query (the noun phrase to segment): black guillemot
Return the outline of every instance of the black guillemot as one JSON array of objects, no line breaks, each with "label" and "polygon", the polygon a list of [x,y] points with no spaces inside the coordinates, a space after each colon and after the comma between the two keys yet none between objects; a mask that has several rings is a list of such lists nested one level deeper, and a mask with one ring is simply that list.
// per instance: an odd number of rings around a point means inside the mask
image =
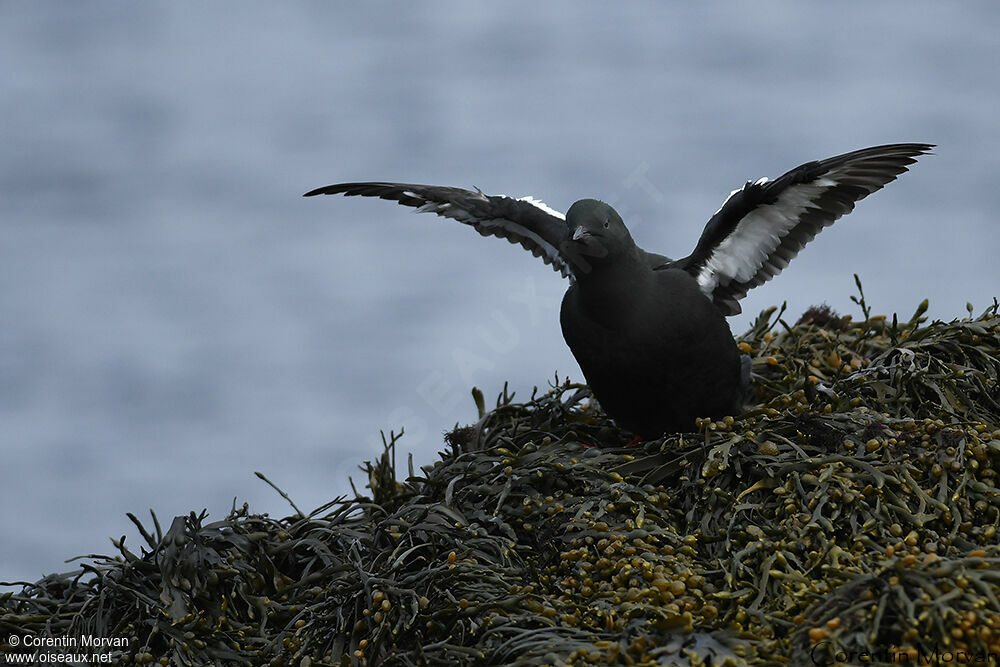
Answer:
[{"label": "black guillemot", "polygon": [[475,228],[480,234],[501,237],[528,249],[572,282],[563,299],[560,318],[563,334],[597,400],[618,425],[648,439],[669,432],[693,430],[696,418],[740,414],[750,380],[750,359],[740,354],[725,317],[741,312],[739,301],[751,289],[774,277],[822,229],[853,210],[855,203],[886,185],[933,148],[933,144],[906,143],[872,147],[801,165],[774,180],[762,178],[734,191],[708,222],[693,252],[679,261],[637,247],[622,219],[610,205],[590,198],[575,202],[565,216],[532,197],[491,196],[459,188],[382,182],[344,183],[317,188],[304,196],[327,194],[377,197],[453,219]]}]

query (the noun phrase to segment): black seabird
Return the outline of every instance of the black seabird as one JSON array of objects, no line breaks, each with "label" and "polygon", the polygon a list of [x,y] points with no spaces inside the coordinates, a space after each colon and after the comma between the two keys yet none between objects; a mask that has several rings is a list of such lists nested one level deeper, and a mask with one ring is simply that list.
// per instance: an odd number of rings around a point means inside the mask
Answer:
[{"label": "black seabird", "polygon": [[344,183],[318,188],[304,195],[333,194],[377,197],[457,220],[485,235],[501,237],[522,246],[571,280],[561,306],[562,332],[593,392],[605,411],[621,426],[647,438],[694,428],[696,418],[740,414],[750,375],[749,358],[740,355],[725,317],[741,312],[739,301],[748,291],[774,277],[823,228],[853,210],[856,202],[887,185],[934,145],[909,143],[872,147],[801,165],[774,180],[762,178],[734,191],[708,222],[692,254],[676,261],[638,248],[620,216],[606,203],[586,198],[573,204],[565,216],[532,197],[491,196],[459,188],[380,182]]}]

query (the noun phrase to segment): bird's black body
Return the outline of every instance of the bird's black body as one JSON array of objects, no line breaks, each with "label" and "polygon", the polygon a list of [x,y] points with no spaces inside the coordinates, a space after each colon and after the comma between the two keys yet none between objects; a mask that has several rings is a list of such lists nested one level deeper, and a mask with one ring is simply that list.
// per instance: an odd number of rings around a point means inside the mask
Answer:
[{"label": "bird's black body", "polygon": [[890,182],[932,146],[928,144],[894,144],[860,150],[799,166],[773,181],[761,179],[733,192],[707,225],[692,255],[676,261],[639,249],[613,207],[590,198],[576,202],[564,216],[532,198],[517,199],[446,187],[374,182],[335,184],[306,193],[375,196],[458,220],[485,235],[499,236],[521,245],[573,281],[561,304],[562,333],[600,404],[618,424],[646,438],[694,428],[695,418],[739,414],[749,382],[749,358],[741,357],[724,316],[740,313],[739,300],[752,288],[774,277],[821,229],[852,210],[856,202]]},{"label": "bird's black body", "polygon": [[600,404],[622,427],[651,438],[665,432],[690,430],[696,418],[741,413],[743,393],[740,356],[726,319],[700,291],[693,277],[678,268],[659,271],[643,268],[637,275],[635,289],[616,295],[591,291],[579,284],[570,287],[563,299],[560,317],[563,335]]},{"label": "bird's black body", "polygon": [[578,231],[561,245],[562,255],[577,258],[577,265],[588,264],[588,271],[576,271],[576,280],[564,295],[560,317],[563,334],[591,388],[608,414],[621,426],[646,437],[691,428],[696,417],[740,413],[745,384],[741,380],[741,359],[725,317],[700,289],[693,275],[679,268],[654,268],[666,260],[651,261],[635,244],[620,217],[610,206],[595,200],[583,200],[573,205],[566,215],[569,226]]}]

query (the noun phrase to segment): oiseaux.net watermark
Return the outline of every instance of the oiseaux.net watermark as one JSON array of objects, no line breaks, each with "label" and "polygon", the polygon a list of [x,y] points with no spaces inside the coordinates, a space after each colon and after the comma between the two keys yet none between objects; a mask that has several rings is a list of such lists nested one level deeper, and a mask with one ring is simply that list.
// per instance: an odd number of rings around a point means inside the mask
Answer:
[{"label": "oiseaux.net watermark", "polygon": [[0,653],[2,660],[1,664],[23,664],[27,665],[48,664],[110,664],[118,660],[123,652],[130,648],[129,640],[124,637],[110,637],[86,634],[61,636],[41,636],[14,633],[6,636]]}]

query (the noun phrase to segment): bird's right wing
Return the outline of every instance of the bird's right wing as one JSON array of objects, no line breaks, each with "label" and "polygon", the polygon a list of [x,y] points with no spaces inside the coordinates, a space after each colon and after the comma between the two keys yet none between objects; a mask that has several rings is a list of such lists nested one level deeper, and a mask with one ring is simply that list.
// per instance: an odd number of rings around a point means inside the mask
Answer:
[{"label": "bird's right wing", "polygon": [[560,244],[566,239],[567,231],[564,215],[531,197],[514,198],[506,196],[491,196],[459,188],[382,182],[358,182],[330,185],[313,190],[303,195],[337,194],[356,196],[377,197],[415,208],[417,212],[432,212],[470,226],[484,236],[496,236],[522,246],[566,277],[573,278],[572,265],[560,252]]},{"label": "bird's right wing", "polygon": [[824,228],[854,209],[855,203],[881,188],[901,174],[922,155],[934,148],[931,144],[910,143],[878,146],[859,150],[823,160],[806,163],[773,180],[762,178],[734,191],[707,224],[694,252],[687,257],[665,266],[685,269],[697,280],[703,292],[728,316],[741,312],[739,301],[750,290],[777,275],[798,252]]}]

